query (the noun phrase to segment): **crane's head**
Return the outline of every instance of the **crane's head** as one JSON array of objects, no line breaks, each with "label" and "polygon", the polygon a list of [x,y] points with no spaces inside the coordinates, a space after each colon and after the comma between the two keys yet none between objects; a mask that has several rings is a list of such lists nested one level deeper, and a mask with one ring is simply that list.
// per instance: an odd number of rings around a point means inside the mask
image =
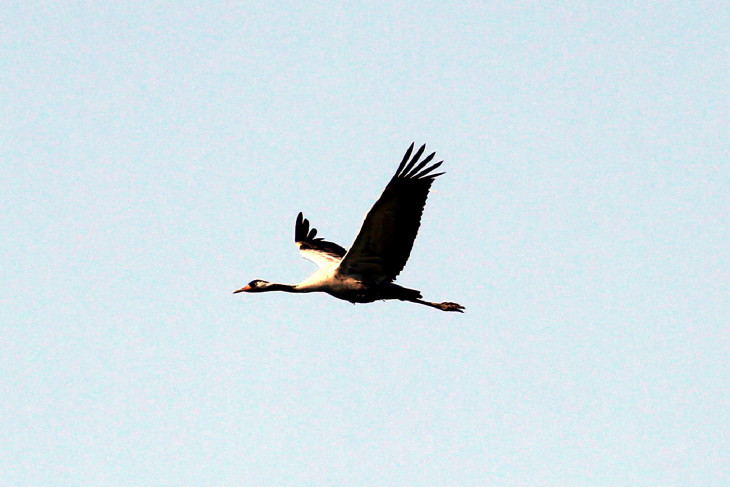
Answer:
[{"label": "crane's head", "polygon": [[271,284],[269,282],[259,279],[255,279],[242,288],[237,290],[233,292],[234,294],[242,292],[262,292],[267,291]]}]

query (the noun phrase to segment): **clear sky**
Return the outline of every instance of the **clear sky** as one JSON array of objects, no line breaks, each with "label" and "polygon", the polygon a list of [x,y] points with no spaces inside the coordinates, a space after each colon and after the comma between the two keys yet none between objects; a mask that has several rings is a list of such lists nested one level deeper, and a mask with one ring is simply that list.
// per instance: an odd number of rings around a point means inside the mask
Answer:
[{"label": "clear sky", "polygon": [[[172,2],[26,2],[6,2],[0,9],[1,202],[0,223],[0,484],[18,486],[672,486],[730,486],[730,88],[730,9],[722,2]],[[398,282],[422,291],[426,300],[454,300],[468,307],[463,316],[398,301],[354,306],[326,295],[231,295],[253,278],[296,283],[315,269],[293,247],[294,220],[301,210],[326,238],[348,246],[412,141],[436,151],[447,173],[435,182],[412,255]]]}]

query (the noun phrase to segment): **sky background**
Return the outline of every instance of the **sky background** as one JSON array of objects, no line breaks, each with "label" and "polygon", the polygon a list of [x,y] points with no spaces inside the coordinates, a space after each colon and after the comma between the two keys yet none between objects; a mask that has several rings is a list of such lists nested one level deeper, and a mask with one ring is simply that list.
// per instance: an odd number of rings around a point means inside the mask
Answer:
[{"label": "sky background", "polygon": [[[18,486],[425,486],[717,486],[730,484],[730,51],[730,9],[722,2],[148,2],[26,2],[5,2],[0,9],[1,202],[0,223],[0,484]],[[296,283],[315,269],[293,246],[294,220],[301,210],[326,237],[347,247],[412,141],[437,152],[447,173],[434,183],[410,261],[397,282],[421,290],[427,300],[453,300],[468,307],[463,315],[400,302],[353,305],[326,295],[231,295],[253,278]]]}]

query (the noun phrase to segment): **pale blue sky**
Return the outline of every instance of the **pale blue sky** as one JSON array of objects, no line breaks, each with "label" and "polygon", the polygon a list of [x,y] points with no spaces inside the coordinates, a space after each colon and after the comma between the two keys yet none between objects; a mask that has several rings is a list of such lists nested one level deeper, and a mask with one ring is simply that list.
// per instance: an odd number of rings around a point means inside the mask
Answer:
[{"label": "pale blue sky", "polygon": [[[302,2],[74,2],[19,2],[1,7],[0,99],[2,159],[0,379],[0,484],[17,486],[216,485],[267,486],[690,486],[730,485],[730,267],[728,263],[730,190],[730,10],[721,2],[439,2],[384,3]],[[426,299],[459,301],[468,308],[463,316],[397,301],[354,306],[325,295],[231,295],[252,278],[296,283],[314,269],[293,247],[293,220],[301,210],[327,238],[348,246],[412,140],[437,152],[447,173],[434,184],[410,262],[398,282],[421,290]]]}]

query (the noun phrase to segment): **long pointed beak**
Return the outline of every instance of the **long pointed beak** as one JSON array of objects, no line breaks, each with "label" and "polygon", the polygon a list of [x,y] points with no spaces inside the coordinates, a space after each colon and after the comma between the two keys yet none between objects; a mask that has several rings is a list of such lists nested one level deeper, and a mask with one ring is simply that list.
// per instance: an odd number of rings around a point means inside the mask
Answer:
[{"label": "long pointed beak", "polygon": [[247,291],[252,288],[250,287],[252,286],[247,285],[242,288],[234,291],[233,294],[234,294]]}]

